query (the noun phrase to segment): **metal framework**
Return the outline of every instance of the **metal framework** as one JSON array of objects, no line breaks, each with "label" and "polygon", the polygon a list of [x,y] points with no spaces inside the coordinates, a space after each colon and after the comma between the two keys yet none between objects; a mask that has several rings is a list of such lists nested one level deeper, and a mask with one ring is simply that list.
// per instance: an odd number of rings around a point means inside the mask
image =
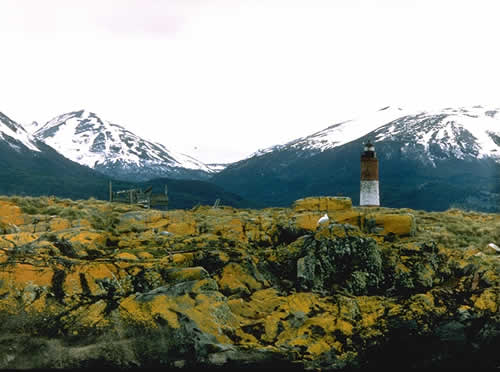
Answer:
[{"label": "metal framework", "polygon": [[125,190],[115,191],[112,190],[112,183],[110,180],[109,185],[109,202],[119,202],[131,204],[136,204],[148,209],[154,206],[168,206],[168,192],[167,185],[165,185],[164,194],[152,194],[152,185],[143,191],[142,189],[138,188]]}]

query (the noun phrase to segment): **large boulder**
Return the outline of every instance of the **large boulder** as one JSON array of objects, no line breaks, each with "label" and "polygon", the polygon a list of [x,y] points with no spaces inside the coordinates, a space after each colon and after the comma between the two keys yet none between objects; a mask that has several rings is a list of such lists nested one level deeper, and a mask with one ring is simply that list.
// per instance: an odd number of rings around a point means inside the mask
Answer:
[{"label": "large boulder", "polygon": [[294,202],[292,207],[295,212],[313,211],[316,212],[329,212],[350,210],[352,207],[352,202],[350,198],[344,197],[321,196],[319,197],[311,197],[300,199]]},{"label": "large boulder", "polygon": [[416,229],[415,217],[411,214],[407,213],[403,214],[383,213],[375,213],[373,214],[367,214],[364,219],[364,228],[366,232],[385,235],[393,234],[399,236],[414,236]]}]

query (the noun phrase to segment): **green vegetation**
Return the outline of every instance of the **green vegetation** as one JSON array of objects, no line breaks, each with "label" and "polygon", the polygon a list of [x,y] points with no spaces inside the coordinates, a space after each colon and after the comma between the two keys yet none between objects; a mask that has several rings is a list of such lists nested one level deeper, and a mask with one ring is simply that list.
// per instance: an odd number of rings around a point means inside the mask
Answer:
[{"label": "green vegetation", "polygon": [[490,243],[500,244],[500,215],[489,214],[478,212],[469,212],[454,208],[443,212],[433,212],[415,211],[412,213],[416,216],[419,235],[419,239],[426,239],[435,241],[449,248],[457,248],[482,247]]}]

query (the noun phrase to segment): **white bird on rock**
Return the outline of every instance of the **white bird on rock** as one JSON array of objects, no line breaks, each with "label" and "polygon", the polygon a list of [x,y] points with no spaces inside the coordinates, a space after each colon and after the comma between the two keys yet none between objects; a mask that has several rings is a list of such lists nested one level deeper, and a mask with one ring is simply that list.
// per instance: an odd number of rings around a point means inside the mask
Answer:
[{"label": "white bird on rock", "polygon": [[489,247],[493,249],[495,251],[499,253],[500,253],[500,246],[499,248],[496,244],[492,243],[489,243],[488,246]]},{"label": "white bird on rock", "polygon": [[329,221],[329,218],[327,214],[325,212],[325,215],[320,218],[317,223],[317,225],[319,225],[325,223]]}]

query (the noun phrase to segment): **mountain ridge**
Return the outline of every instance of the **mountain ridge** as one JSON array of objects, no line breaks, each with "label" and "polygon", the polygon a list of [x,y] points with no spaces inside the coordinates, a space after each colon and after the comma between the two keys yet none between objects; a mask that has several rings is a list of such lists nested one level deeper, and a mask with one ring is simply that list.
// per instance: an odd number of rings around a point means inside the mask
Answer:
[{"label": "mountain ridge", "polygon": [[[413,209],[442,210],[452,207],[460,207],[500,212],[500,110],[475,106],[471,108],[449,108],[441,110],[412,112],[399,108],[387,107],[371,115],[334,124],[321,131],[255,153],[250,157],[232,164],[213,177],[212,181],[227,189],[260,203],[260,207],[285,206],[299,198],[309,196],[330,195],[338,193],[351,197],[354,203],[359,202],[360,156],[364,143],[372,140],[377,151],[380,167],[381,203],[389,207],[402,207],[406,204]],[[432,196],[441,200],[433,201]]]},{"label": "mountain ridge", "polygon": [[199,204],[213,204],[216,199],[220,199],[220,204],[245,207],[253,204],[239,196],[227,191],[216,185],[200,180],[179,180],[167,178],[155,179],[142,182],[133,182],[117,180],[71,160],[59,153],[55,149],[31,136],[22,126],[4,114],[0,112],[0,156],[2,163],[0,170],[0,195],[7,195],[54,196],[75,199],[97,198],[106,201],[108,197],[108,181],[112,181],[115,190],[120,190],[140,187],[145,189],[152,186],[155,193],[163,192],[164,186],[168,184],[169,196],[169,208],[187,209]]},{"label": "mountain ridge", "polygon": [[[482,106],[473,106],[470,108],[449,108],[429,110],[413,110],[396,107],[387,106],[368,116],[362,116],[354,119],[342,121],[331,125],[324,129],[302,137],[258,151],[252,154],[242,161],[255,156],[260,156],[270,152],[287,148],[293,148],[302,150],[319,151],[319,152],[338,147],[355,140],[372,132],[381,131],[382,127],[392,124],[404,118],[416,120],[423,117],[428,118],[439,117],[440,120],[447,118],[455,118],[459,117],[462,121],[465,117],[478,118],[481,114],[484,120],[488,121],[497,125],[497,131],[492,133],[495,138],[498,155],[500,159],[500,108],[485,108]],[[388,136],[374,139],[375,142],[388,138]],[[484,143],[488,142],[487,138],[482,138]],[[466,129],[473,129],[473,126],[469,125]],[[476,129],[475,134],[480,133]],[[425,143],[426,138],[423,139]]]},{"label": "mountain ridge", "polygon": [[36,129],[34,136],[70,159],[114,178],[130,181],[144,181],[151,178],[166,177],[181,179],[208,179],[214,170],[202,162],[190,156],[169,150],[162,144],[145,140],[122,126],[103,120],[94,113],[86,110],[80,110],[63,114],[55,117]]}]

